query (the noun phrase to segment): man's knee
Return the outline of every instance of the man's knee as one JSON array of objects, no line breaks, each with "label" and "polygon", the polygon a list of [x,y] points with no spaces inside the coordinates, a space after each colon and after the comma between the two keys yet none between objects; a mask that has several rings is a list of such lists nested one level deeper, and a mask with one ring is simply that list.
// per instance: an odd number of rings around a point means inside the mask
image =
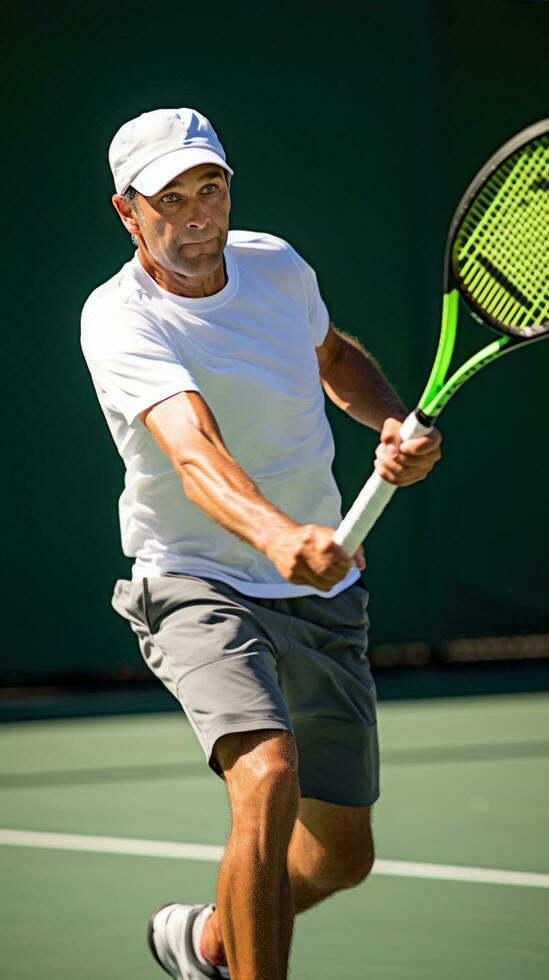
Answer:
[{"label": "man's knee", "polygon": [[315,859],[308,867],[308,875],[324,888],[328,888],[332,891],[336,891],[355,887],[365,880],[371,872],[374,862],[374,852],[371,837],[369,840],[350,840],[346,846],[316,854]]},{"label": "man's knee", "polygon": [[374,861],[374,845],[371,828],[369,809],[344,808],[305,798],[301,804],[293,846],[293,859],[297,873],[318,885],[321,890],[332,891],[353,887],[361,883],[370,874]]},{"label": "man's knee", "polygon": [[228,790],[234,819],[242,812],[248,821],[267,812],[271,820],[287,823],[289,827],[293,827],[299,802],[297,751],[294,738],[289,732],[270,729],[222,736],[216,743],[214,750],[216,758],[223,771]]},{"label": "man's knee", "polygon": [[339,870],[338,874],[339,880],[339,888],[343,889],[355,887],[365,880],[371,872],[374,862],[374,850],[371,842],[360,842],[356,848],[342,856],[337,863]]}]

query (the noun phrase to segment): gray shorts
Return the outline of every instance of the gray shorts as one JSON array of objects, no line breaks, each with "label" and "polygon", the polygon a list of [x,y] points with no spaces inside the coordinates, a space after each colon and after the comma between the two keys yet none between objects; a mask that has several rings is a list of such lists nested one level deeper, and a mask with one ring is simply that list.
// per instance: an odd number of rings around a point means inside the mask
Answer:
[{"label": "gray shorts", "polygon": [[181,703],[212,769],[222,775],[215,758],[214,745],[223,734],[266,729],[283,729],[294,734],[298,749],[301,796],[349,806],[370,806],[379,796],[379,757],[376,718],[376,691],[367,656],[368,591],[357,583],[331,599],[313,596],[285,599],[249,598],[222,582],[172,573],[139,581],[117,580],[112,600],[113,608],[131,623],[147,665]]}]

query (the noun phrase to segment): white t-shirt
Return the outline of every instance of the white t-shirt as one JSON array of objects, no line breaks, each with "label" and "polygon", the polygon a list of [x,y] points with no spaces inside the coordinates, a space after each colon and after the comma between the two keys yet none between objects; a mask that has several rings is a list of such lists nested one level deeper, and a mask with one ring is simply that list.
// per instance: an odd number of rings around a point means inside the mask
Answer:
[{"label": "white t-shirt", "polygon": [[[282,598],[316,593],[314,588],[287,583],[264,555],[216,523],[185,496],[181,477],[137,415],[153,404],[181,391],[200,391],[215,416],[228,449],[270,502],[299,523],[316,523],[335,528],[340,520],[340,497],[331,469],[335,447],[326,415],[315,350],[326,337],[329,319],[313,270],[286,241],[265,233],[230,231],[224,254],[227,282],[222,290],[208,297],[186,298],[164,290],[148,275],[136,255],[114,276],[91,293],[82,311],[82,349],[109,429],[126,467],[125,488],[120,497],[119,510],[123,553],[134,558],[132,580],[173,572],[221,580],[249,596]],[[333,596],[359,578],[354,567],[345,579],[323,597]]]}]

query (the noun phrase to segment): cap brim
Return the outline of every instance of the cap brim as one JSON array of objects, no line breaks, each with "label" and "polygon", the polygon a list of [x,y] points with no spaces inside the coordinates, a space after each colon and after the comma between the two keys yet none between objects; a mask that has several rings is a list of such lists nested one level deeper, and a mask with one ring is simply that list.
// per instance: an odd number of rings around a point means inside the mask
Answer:
[{"label": "cap brim", "polygon": [[148,165],[132,180],[131,184],[137,191],[145,196],[150,196],[155,194],[180,174],[199,165],[208,163],[217,164],[232,175],[233,171],[223,159],[213,151],[202,149],[181,148],[164,155]]}]

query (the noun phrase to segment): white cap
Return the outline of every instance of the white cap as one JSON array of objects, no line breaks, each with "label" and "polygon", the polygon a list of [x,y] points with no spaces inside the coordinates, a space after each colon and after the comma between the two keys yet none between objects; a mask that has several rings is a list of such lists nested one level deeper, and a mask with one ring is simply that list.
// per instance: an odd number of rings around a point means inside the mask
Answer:
[{"label": "white cap", "polygon": [[109,149],[109,160],[117,193],[122,195],[131,184],[136,190],[146,196],[154,195],[179,174],[200,164],[211,163],[217,164],[232,175],[233,171],[226,162],[225,151],[208,119],[196,110],[188,108],[154,110],[143,114],[125,123],[114,136]]}]

